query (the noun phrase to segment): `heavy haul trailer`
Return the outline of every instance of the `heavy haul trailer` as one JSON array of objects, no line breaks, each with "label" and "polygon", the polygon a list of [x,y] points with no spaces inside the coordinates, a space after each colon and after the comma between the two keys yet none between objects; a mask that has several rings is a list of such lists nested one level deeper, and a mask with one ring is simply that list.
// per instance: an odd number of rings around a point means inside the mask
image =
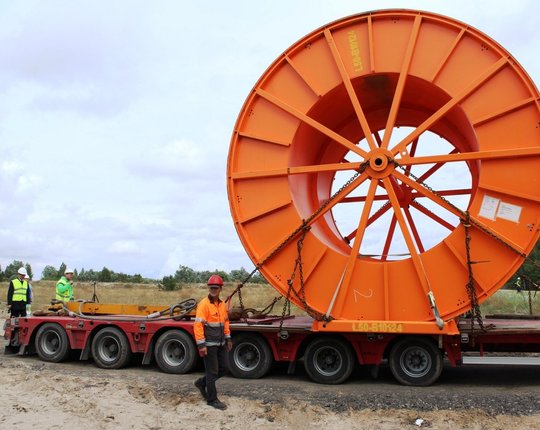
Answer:
[{"label": "heavy haul trailer", "polygon": [[[457,334],[433,335],[412,334],[397,330],[380,331],[383,326],[368,327],[356,332],[321,333],[314,330],[314,320],[309,317],[270,317],[265,319],[249,319],[231,324],[234,345],[230,355],[231,372],[235,377],[253,379],[265,376],[275,362],[288,362],[291,374],[298,360],[302,358],[306,373],[316,382],[327,384],[338,384],[347,380],[357,365],[378,367],[382,362],[387,362],[394,377],[402,384],[420,386],[432,384],[441,375],[445,355],[451,365],[487,363],[516,364],[540,364],[540,360],[528,356],[524,353],[540,352],[540,320],[504,319],[484,319],[485,331],[480,330],[478,326],[472,327],[469,319],[460,319]],[[97,366],[109,369],[121,368],[131,362],[132,356],[138,354],[141,364],[156,363],[163,372],[178,374],[189,373],[197,366],[198,355],[193,336],[193,316],[189,314],[175,319],[148,319],[143,316],[121,318],[117,315],[83,316],[36,316],[6,320],[5,337],[8,341],[6,351],[23,355],[37,353],[43,361],[60,362],[70,357],[85,360],[92,358]],[[512,352],[512,358],[504,362],[501,353]]]},{"label": "heavy haul trailer", "polygon": [[[286,50],[261,76],[246,100],[234,128],[227,165],[227,183],[231,213],[241,241],[256,267],[276,290],[312,317],[234,324],[233,374],[250,377],[262,376],[267,368],[270,349],[275,360],[292,361],[303,355],[308,374],[319,382],[338,383],[346,379],[354,362],[377,365],[385,357],[398,381],[418,386],[432,383],[439,375],[444,353],[453,365],[464,362],[463,353],[496,351],[533,352],[538,350],[538,321],[481,321],[479,307],[514,275],[540,238],[540,106],[538,90],[521,66],[506,50],[483,33],[463,23],[432,13],[402,10],[384,10],[343,18],[312,32]],[[98,318],[92,322],[77,317],[52,319],[25,318],[10,322],[5,332],[14,346],[30,346],[46,322],[59,325],[64,331],[76,329],[83,357],[116,350],[121,344],[111,327],[128,324],[131,332],[123,334],[132,350],[143,352],[147,363],[162,344],[170,347],[169,364],[191,351],[191,320],[126,322]],[[184,340],[161,338],[169,330],[180,330]],[[65,334],[51,332],[51,347]],[[467,329],[466,314],[472,316],[475,330]]]}]

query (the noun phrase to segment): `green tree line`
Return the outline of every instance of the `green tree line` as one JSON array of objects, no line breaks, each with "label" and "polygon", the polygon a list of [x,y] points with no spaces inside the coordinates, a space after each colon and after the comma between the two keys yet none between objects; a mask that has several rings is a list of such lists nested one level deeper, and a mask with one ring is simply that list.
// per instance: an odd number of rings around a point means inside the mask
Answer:
[{"label": "green tree line", "polygon": [[[104,283],[111,282],[134,283],[151,283],[158,282],[161,288],[168,290],[173,290],[179,288],[184,284],[197,283],[205,283],[211,275],[216,274],[220,275],[225,282],[241,282],[246,280],[249,274],[243,267],[229,272],[217,269],[213,271],[206,270],[198,271],[181,264],[173,275],[166,276],[161,279],[155,279],[145,278],[138,274],[132,275],[114,271],[105,267],[100,270],[89,269],[87,270],[74,268],[74,278],[79,281],[86,282],[99,282]],[[20,267],[25,267],[30,277],[33,278],[33,274],[31,265],[18,260],[14,260],[3,271],[0,265],[0,281],[7,281],[12,279],[16,276],[17,272]],[[65,273],[66,265],[63,261],[57,269],[55,266],[49,265],[45,266],[41,274],[41,280],[57,280]],[[252,283],[266,283],[266,281],[257,271],[248,281]]]},{"label": "green tree line", "polygon": [[238,269],[227,272],[217,269],[213,271],[204,270],[202,271],[197,271],[185,265],[180,265],[174,275],[166,276],[161,280],[160,288],[167,290],[174,290],[180,288],[183,284],[200,283],[206,283],[210,276],[216,274],[222,277],[225,282],[242,282],[247,281],[249,276],[249,282],[261,284],[268,282],[261,276],[259,272],[257,272],[250,277],[246,269],[242,267]]},{"label": "green tree line", "polygon": [[7,265],[3,271],[0,265],[0,281],[13,279],[17,275],[17,271],[22,267],[26,268],[28,274],[32,279],[33,275],[31,265],[28,263],[24,263],[18,260],[13,260],[13,262]]},{"label": "green tree line", "polygon": [[511,279],[507,283],[505,287],[514,287],[518,276],[522,277],[521,281],[520,288],[526,290],[537,290],[540,283],[540,241],[539,241],[529,256]]},{"label": "green tree line", "polygon": [[[111,282],[134,283],[158,283],[161,289],[172,290],[180,288],[185,284],[198,283],[205,283],[212,274],[219,274],[225,282],[244,282],[250,275],[244,267],[228,272],[221,270],[195,270],[185,265],[180,265],[174,274],[165,276],[161,279],[146,278],[139,274],[127,274],[104,267],[100,270],[74,268],[74,276],[76,280],[84,282],[99,282],[104,283]],[[540,240],[528,258],[503,288],[515,288],[517,276],[522,275],[522,289],[536,289],[535,284],[540,286]],[[3,269],[0,265],[0,281],[9,281],[15,277],[20,267],[25,267],[31,279],[33,279],[33,271],[30,263],[18,260],[14,260]],[[44,266],[40,279],[47,280],[57,280],[63,275],[67,265],[62,262],[58,268],[51,265]],[[257,272],[249,278],[249,282],[262,284],[268,282]]]}]

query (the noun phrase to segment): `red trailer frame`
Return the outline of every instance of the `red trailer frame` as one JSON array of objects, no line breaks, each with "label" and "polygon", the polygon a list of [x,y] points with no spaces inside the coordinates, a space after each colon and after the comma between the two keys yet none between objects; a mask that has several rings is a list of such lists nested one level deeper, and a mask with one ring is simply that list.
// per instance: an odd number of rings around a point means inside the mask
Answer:
[{"label": "red trailer frame", "polygon": [[[260,378],[267,374],[273,362],[289,362],[289,372],[293,372],[297,361],[302,357],[308,376],[318,383],[339,384],[348,379],[355,365],[378,366],[386,360],[394,376],[400,383],[410,385],[429,385],[437,380],[442,370],[444,356],[454,366],[463,364],[465,355],[471,354],[482,358],[491,353],[540,353],[540,320],[508,319],[484,319],[485,332],[477,326],[471,327],[470,319],[461,319],[458,324],[460,335],[446,335],[361,332],[318,332],[313,330],[313,320],[308,317],[285,317],[270,317],[263,319],[251,319],[231,323],[234,347],[230,354],[231,374],[241,378]],[[180,319],[165,318],[151,319],[115,316],[86,317],[76,316],[34,316],[7,319],[5,325],[6,352],[24,355],[37,353],[42,360],[54,362],[62,361],[73,355],[71,351],[78,351],[78,359],[85,360],[92,358],[98,367],[113,369],[126,366],[132,354],[142,354],[142,364],[148,365],[154,361],[162,371],[170,373],[188,373],[195,368],[198,358],[193,332],[193,321],[191,316]]]}]

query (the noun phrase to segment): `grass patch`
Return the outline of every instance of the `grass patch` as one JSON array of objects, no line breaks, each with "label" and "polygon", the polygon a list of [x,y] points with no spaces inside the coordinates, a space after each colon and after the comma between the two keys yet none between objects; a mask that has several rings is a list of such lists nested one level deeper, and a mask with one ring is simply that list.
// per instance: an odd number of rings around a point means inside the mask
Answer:
[{"label": "grass patch", "polygon": [[[159,289],[157,284],[102,283],[96,283],[96,294],[100,303],[132,304],[149,305],[159,305],[168,306],[192,298],[198,301],[209,293],[205,284],[182,284],[179,289],[172,291],[166,291]],[[262,284],[246,284],[242,289],[243,302],[245,307],[261,310],[273,301],[279,294],[271,286]],[[34,297],[32,306],[33,310],[41,309],[48,306],[55,295],[56,281],[34,281],[32,284]],[[74,293],[75,299],[91,300],[94,292],[93,283],[89,282],[74,282]],[[224,299],[235,290],[236,284],[226,283],[220,297]],[[282,298],[274,307],[272,314],[281,314],[284,300]],[[0,289],[5,292],[2,301],[5,301],[9,282],[0,282]],[[239,306],[238,295],[233,298],[233,306]],[[303,314],[299,309],[292,309],[293,314]]]},{"label": "grass patch", "polygon": [[[207,295],[206,285],[200,284],[183,284],[179,289],[172,291],[165,291],[158,288],[157,284],[101,283],[96,283],[96,293],[100,302],[105,303],[152,305],[159,305],[168,306],[192,298],[198,301]],[[482,315],[495,314],[529,314],[529,295],[527,291],[519,292],[512,290],[499,290],[481,305]],[[269,285],[259,284],[246,284],[242,289],[243,302],[245,307],[261,310],[271,303],[275,297],[280,297],[279,293]],[[32,310],[42,309],[47,306],[55,296],[55,281],[36,281],[32,283],[34,295]],[[93,292],[93,284],[89,282],[75,282],[74,293],[76,299],[92,300]],[[535,295],[532,291],[533,314],[540,315],[540,292]],[[236,284],[226,283],[220,298],[225,298],[234,291]],[[284,297],[275,304],[272,315],[281,315],[283,309]],[[5,302],[9,282],[1,282],[0,287],[4,294],[1,302]],[[295,315],[306,315],[303,311],[291,304],[291,312]],[[238,296],[233,297],[233,306],[239,306]]]},{"label": "grass patch", "polygon": [[[482,315],[497,314],[508,314],[529,315],[529,291],[524,291],[518,292],[514,290],[498,290],[495,294],[486,300],[481,306]],[[540,293],[531,292],[531,296],[532,310],[534,315],[540,315]]]}]

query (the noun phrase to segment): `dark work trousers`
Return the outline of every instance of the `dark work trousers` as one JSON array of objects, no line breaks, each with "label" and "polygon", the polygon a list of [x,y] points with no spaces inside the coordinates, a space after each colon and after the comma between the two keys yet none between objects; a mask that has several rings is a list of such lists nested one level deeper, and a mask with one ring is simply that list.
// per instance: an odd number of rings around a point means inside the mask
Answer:
[{"label": "dark work trousers", "polygon": [[16,301],[18,302],[12,302],[11,306],[11,310],[10,317],[22,317],[26,316],[26,302],[22,302]]},{"label": "dark work trousers", "polygon": [[226,346],[211,346],[207,347],[207,354],[204,358],[205,371],[205,375],[202,379],[202,383],[206,386],[207,398],[207,402],[211,403],[217,400],[216,381],[227,373],[228,369],[228,352]]}]

